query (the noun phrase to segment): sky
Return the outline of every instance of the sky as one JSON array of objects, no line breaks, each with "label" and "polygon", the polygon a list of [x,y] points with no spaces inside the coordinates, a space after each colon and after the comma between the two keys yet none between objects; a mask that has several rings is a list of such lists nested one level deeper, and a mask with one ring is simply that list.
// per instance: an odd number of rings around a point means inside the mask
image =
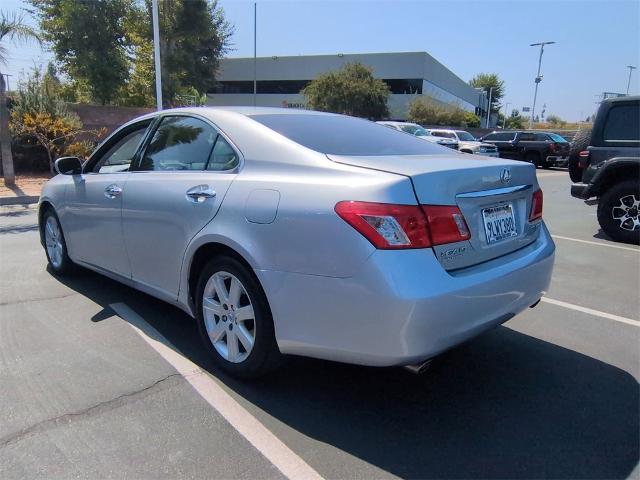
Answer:
[{"label": "sky", "polygon": [[[517,0],[507,1],[479,0],[475,1],[391,0],[257,0],[257,56],[309,55],[314,54],[426,51],[461,78],[467,81],[480,72],[497,73],[505,82],[506,94],[502,102],[510,102],[509,110],[532,104],[539,49],[528,45],[542,41],[554,41],[558,43],[546,47],[542,62],[543,80],[540,84],[536,112],[546,103],[546,115],[555,114],[569,121],[582,120],[597,109],[598,95],[604,92],[626,92],[629,69],[627,65],[640,66],[640,0],[634,0]],[[253,1],[237,0],[219,0],[227,19],[235,27],[229,57],[253,56]],[[10,84],[26,69],[36,64],[45,64],[52,55],[34,44],[10,47],[9,62],[2,70],[11,74]],[[14,12],[25,6],[24,0],[0,0],[0,9]],[[640,74],[633,70],[630,94],[640,94]]]}]

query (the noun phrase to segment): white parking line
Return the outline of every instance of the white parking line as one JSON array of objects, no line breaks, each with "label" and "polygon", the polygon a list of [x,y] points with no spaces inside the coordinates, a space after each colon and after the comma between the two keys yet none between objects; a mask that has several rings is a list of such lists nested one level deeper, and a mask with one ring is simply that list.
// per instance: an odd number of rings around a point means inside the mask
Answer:
[{"label": "white parking line", "polygon": [[558,239],[572,241],[587,244],[605,247],[618,249],[636,252],[640,254],[640,249],[635,248],[616,245],[612,245],[610,244],[592,241],[583,240],[574,238],[561,236],[552,234],[551,236],[555,239]]},{"label": "white parking line", "polygon": [[280,440],[235,400],[211,377],[195,364],[180,354],[170,342],[127,305],[123,303],[116,303],[109,306],[132,327],[145,341],[183,376],[201,396],[265,457],[287,477],[291,479],[322,479],[318,472],[311,467]]},{"label": "white parking line", "polygon": [[597,316],[622,323],[637,327],[640,327],[640,321],[604,312],[577,305],[546,297],[542,297],[540,301],[547,303],[585,313],[591,315]]}]

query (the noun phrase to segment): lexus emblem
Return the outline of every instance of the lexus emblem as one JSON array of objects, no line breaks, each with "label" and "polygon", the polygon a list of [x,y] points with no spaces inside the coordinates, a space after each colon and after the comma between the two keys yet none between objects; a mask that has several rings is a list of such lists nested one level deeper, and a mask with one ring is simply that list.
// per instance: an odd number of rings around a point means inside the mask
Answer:
[{"label": "lexus emblem", "polygon": [[505,184],[509,183],[511,179],[511,174],[509,169],[508,168],[504,168],[506,169],[503,169],[500,175],[500,181]]}]

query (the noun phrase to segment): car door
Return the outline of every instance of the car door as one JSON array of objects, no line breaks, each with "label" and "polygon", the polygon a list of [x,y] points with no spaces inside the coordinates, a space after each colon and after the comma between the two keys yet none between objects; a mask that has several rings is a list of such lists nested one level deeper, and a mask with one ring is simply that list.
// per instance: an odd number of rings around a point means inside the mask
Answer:
[{"label": "car door", "polygon": [[83,175],[73,176],[73,183],[67,186],[65,194],[65,208],[61,219],[69,251],[73,259],[126,277],[130,276],[131,270],[124,243],[121,218],[122,212],[122,193],[129,175],[129,169],[133,158],[152,120],[146,120],[125,127],[114,134],[93,154],[83,169]]},{"label": "car door", "polygon": [[196,116],[171,114],[163,117],[155,127],[129,176],[123,197],[123,229],[126,247],[130,259],[133,279],[162,297],[177,298],[180,272],[184,253],[188,244],[198,231],[214,218],[227,191],[236,174],[241,157],[230,141],[205,119]]}]

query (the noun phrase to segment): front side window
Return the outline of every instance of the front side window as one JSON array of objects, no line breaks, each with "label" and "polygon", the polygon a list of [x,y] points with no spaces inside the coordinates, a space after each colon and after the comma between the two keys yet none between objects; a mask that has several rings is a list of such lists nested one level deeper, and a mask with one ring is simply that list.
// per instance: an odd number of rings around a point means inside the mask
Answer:
[{"label": "front side window", "polygon": [[128,171],[134,156],[150,122],[149,121],[132,130],[116,139],[114,139],[115,143],[108,147],[106,151],[96,163],[90,168],[93,173],[115,173]]},{"label": "front side window", "polygon": [[136,170],[147,171],[205,170],[218,136],[214,128],[203,121],[192,117],[175,116],[163,118],[159,126],[156,130],[143,155],[140,164]]},{"label": "front side window", "polygon": [[607,116],[603,132],[603,140],[613,142],[617,141],[620,142],[636,142],[640,141],[640,109],[637,104],[615,105],[610,110]]}]

